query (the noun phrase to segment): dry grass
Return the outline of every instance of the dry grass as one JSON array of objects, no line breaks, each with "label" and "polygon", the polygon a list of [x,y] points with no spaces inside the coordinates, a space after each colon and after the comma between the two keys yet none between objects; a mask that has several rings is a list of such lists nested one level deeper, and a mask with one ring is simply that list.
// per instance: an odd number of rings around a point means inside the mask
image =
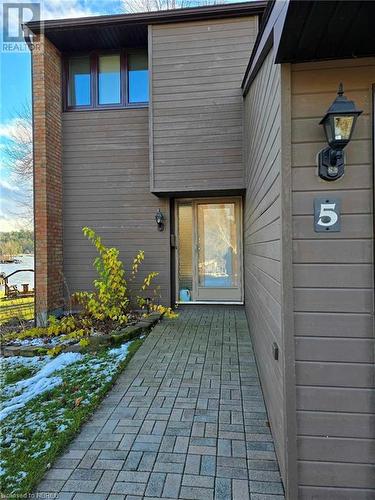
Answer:
[{"label": "dry grass", "polygon": [[10,320],[15,319],[21,321],[19,322],[28,320],[33,319],[34,315],[34,298],[30,297],[13,299],[5,299],[3,290],[0,293],[0,325],[5,323]]}]

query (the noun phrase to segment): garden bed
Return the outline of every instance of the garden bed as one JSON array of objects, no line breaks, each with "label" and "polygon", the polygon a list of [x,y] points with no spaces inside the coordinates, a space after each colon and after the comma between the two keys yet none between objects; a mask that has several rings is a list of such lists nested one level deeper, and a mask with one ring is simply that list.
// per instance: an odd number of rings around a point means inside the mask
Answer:
[{"label": "garden bed", "polygon": [[48,356],[18,357],[3,358],[1,368],[3,393],[1,397],[2,409],[0,413],[1,439],[0,480],[2,494],[12,496],[29,493],[39,481],[55,459],[78,431],[83,423],[87,420],[142,342],[141,338],[116,347],[106,348],[97,353],[63,353],[54,358]]},{"label": "garden bed", "polygon": [[163,315],[159,313],[152,313],[142,317],[137,321],[132,324],[108,333],[104,333],[98,332],[86,337],[84,344],[76,340],[69,339],[67,335],[45,336],[35,337],[33,336],[27,337],[27,330],[22,334],[18,333],[5,335],[1,347],[1,352],[5,357],[14,356],[39,356],[47,354],[53,349],[61,348],[61,352],[89,352],[96,351],[104,347],[111,345],[118,345],[131,340],[148,331]]}]

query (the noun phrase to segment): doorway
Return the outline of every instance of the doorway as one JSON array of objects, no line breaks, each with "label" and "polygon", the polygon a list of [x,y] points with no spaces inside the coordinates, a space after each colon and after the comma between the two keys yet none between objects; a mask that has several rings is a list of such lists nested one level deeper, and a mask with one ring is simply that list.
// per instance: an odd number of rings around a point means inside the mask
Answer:
[{"label": "doorway", "polygon": [[242,302],[243,298],[242,275],[242,200],[238,197],[225,198],[185,199],[176,201],[176,219],[177,225],[176,258],[177,302],[183,303],[194,302]]}]

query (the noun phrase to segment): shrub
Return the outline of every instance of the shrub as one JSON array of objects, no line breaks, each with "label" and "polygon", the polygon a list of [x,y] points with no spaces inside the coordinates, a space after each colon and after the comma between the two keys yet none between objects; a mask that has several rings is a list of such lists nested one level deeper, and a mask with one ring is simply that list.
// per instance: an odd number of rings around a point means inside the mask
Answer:
[{"label": "shrub", "polygon": [[[157,289],[153,289],[152,297],[144,298],[145,291],[149,294],[154,280],[160,273],[152,272],[145,277],[139,290],[135,289],[134,282],[140,267],[144,259],[144,252],[140,250],[133,260],[128,278],[126,276],[123,264],[119,257],[119,250],[115,248],[109,248],[104,245],[100,237],[92,229],[85,227],[82,231],[94,245],[99,254],[94,261],[94,265],[99,277],[93,281],[95,292],[80,291],[73,294],[72,299],[81,306],[82,310],[79,315],[68,315],[59,320],[51,316],[47,327],[37,327],[15,334],[10,334],[7,338],[51,337],[60,335],[65,340],[75,340],[80,341],[81,345],[88,345],[86,338],[94,331],[108,332],[126,324],[135,317],[133,307],[137,306],[147,314],[153,311],[163,314],[170,318],[178,316],[172,309],[156,303],[158,298]],[[53,355],[58,353],[60,349],[54,348],[48,352]]]},{"label": "shrub", "polygon": [[[175,315],[171,309],[158,305],[138,294],[133,299],[131,290],[128,283],[133,283],[141,265],[144,260],[144,252],[140,250],[133,261],[129,278],[127,280],[122,262],[119,258],[119,250],[115,248],[109,248],[104,245],[100,237],[90,228],[84,227],[83,232],[94,245],[100,255],[94,261],[94,266],[98,274],[98,278],[93,282],[96,292],[78,292],[73,295],[73,299],[81,305],[85,314],[95,320],[102,321],[114,321],[119,324],[122,325],[127,323],[133,306],[137,304],[141,309],[148,308],[152,310],[157,310],[166,314],[171,317]],[[155,272],[151,272],[144,278],[140,293],[146,292],[151,286],[154,279],[159,273]]]}]

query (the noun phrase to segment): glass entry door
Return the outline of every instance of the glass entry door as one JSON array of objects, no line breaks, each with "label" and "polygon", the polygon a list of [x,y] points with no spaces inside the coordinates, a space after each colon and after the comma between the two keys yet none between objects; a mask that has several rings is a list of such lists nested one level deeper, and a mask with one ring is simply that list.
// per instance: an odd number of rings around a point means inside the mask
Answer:
[{"label": "glass entry door", "polygon": [[235,302],[242,301],[242,266],[241,243],[241,198],[229,198],[227,199],[212,199],[184,201],[178,205],[178,265],[179,295],[178,300],[182,302],[191,301],[230,301]]}]

